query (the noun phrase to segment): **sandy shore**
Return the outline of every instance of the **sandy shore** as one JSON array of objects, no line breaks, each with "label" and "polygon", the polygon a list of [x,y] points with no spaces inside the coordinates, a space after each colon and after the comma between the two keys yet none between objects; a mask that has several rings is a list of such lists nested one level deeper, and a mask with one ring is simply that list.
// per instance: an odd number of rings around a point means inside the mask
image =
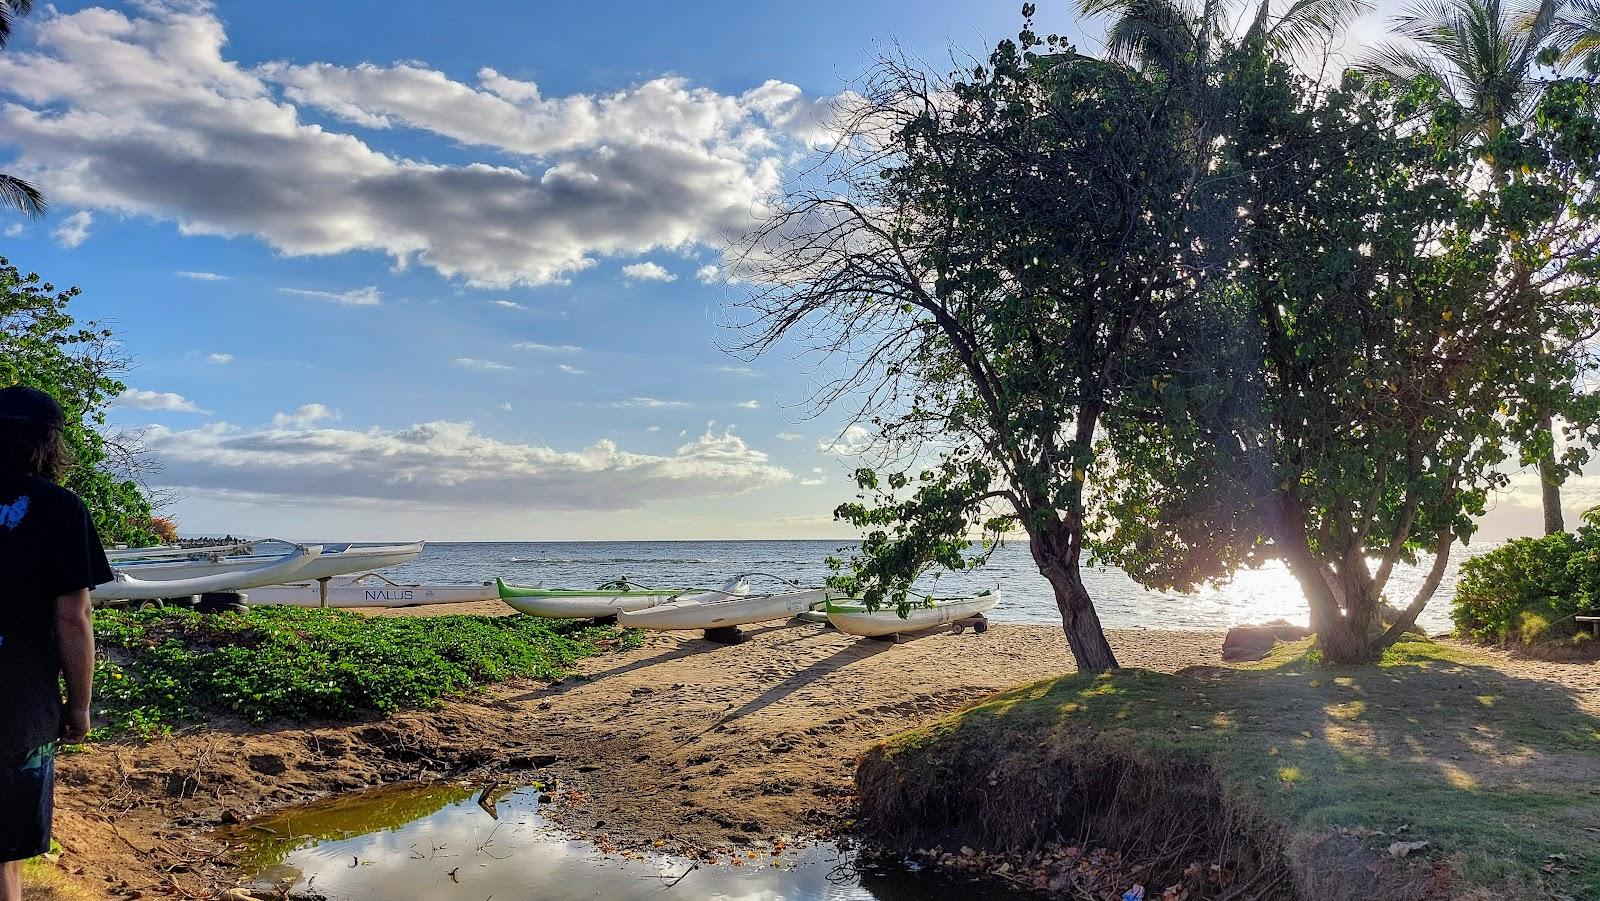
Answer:
[{"label": "sandy shore", "polygon": [[[870,744],[1007,687],[1071,670],[1071,658],[1058,628],[995,624],[987,634],[934,634],[898,645],[852,638],[815,625],[747,629],[750,640],[731,647],[676,633],[652,635],[637,649],[582,661],[581,675],[553,685],[518,681],[442,709],[341,726],[260,728],[228,723],[146,745],[107,745],[61,760],[57,818],[64,868],[117,897],[158,892],[203,898],[236,878],[210,830],[280,806],[401,779],[456,777],[487,779],[539,765],[562,781],[556,818],[613,846],[668,840],[668,850],[705,850],[828,829],[847,810],[856,756]],[[1220,660],[1221,633],[1112,632],[1112,641],[1125,664],[1170,670]],[[503,611],[494,604],[384,611],[386,615]]]}]

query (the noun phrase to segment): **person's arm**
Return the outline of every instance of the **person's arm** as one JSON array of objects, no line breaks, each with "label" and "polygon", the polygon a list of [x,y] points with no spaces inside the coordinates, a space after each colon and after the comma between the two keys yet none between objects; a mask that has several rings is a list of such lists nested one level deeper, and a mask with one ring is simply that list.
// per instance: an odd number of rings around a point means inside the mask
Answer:
[{"label": "person's arm", "polygon": [[60,739],[68,744],[82,742],[90,729],[90,710],[95,652],[89,589],[83,589],[58,597],[56,604],[56,630],[60,656],[67,689],[67,699],[62,713]]}]

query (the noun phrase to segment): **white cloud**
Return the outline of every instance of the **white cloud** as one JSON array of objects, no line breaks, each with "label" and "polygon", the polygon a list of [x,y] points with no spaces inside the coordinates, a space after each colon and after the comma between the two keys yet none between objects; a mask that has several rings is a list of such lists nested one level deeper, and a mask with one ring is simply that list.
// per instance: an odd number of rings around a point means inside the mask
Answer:
[{"label": "white cloud", "polygon": [[807,98],[797,86],[777,80],[768,80],[764,84],[745,93],[740,100],[743,105],[760,113],[774,128],[812,147],[825,149],[833,145],[840,137],[839,122],[841,109],[858,99],[857,95],[847,91],[837,97]]},{"label": "white cloud", "polygon": [[780,432],[775,436],[780,440],[787,442],[791,442],[804,440],[805,436],[799,433],[785,432]]},{"label": "white cloud", "polygon": [[477,433],[469,422],[426,422],[397,430],[311,427],[246,430],[222,422],[180,432],[153,425],[145,438],[150,451],[163,459],[162,482],[169,487],[199,491],[224,491],[283,499],[313,499],[320,503],[357,500],[466,509],[629,510],[648,502],[740,494],[793,480],[794,476],[734,435],[707,433],[682,445],[671,456],[629,453],[606,439],[578,451],[504,442]]},{"label": "white cloud", "polygon": [[116,405],[136,409],[191,413],[207,413],[191,401],[177,393],[128,388],[121,393],[115,400]]},{"label": "white cloud", "polygon": [[717,265],[708,264],[698,268],[695,275],[699,281],[704,284],[712,284],[716,282],[720,273],[720,269]]},{"label": "white cloud", "polygon": [[524,305],[513,301],[502,299],[489,301],[490,304],[504,308],[521,311],[528,309]]},{"label": "white cloud", "polygon": [[746,366],[739,366],[726,365],[718,367],[719,372],[747,377],[756,377],[759,375],[753,368]]},{"label": "white cloud", "polygon": [[206,356],[206,360],[212,364],[225,365],[233,362],[235,358],[233,354],[227,353],[211,353]]},{"label": "white cloud", "polygon": [[318,423],[338,419],[339,414],[321,403],[310,403],[301,406],[291,413],[280,412],[274,415],[271,428],[279,430],[308,428]]},{"label": "white cloud", "polygon": [[199,271],[179,270],[174,274],[187,279],[202,281],[218,281],[229,280],[230,276],[220,274],[206,271]]},{"label": "white cloud", "polygon": [[24,233],[25,227],[20,223],[13,223],[5,227],[3,233],[5,237],[19,237]]},{"label": "white cloud", "polygon": [[456,364],[465,368],[489,371],[509,371],[515,368],[511,366],[497,362],[467,357],[460,357],[455,360]]},{"label": "white cloud", "polygon": [[[660,77],[604,95],[544,96],[537,85],[484,69],[470,85],[418,64],[344,66],[279,62],[250,68],[223,56],[228,37],[223,23],[205,3],[147,1],[130,13],[102,8],[35,17],[36,50],[9,49],[0,60],[0,130],[16,157],[9,171],[37,180],[58,203],[174,221],[184,235],[254,235],[288,256],[376,251],[482,287],[549,284],[594,265],[599,258],[718,246],[746,232],[770,196],[781,187],[784,164],[816,125],[798,89],[771,81],[742,96],[725,95],[677,77]],[[376,146],[384,129],[421,130],[486,149],[481,162],[427,163]],[[302,107],[380,132],[369,139],[303,119]]]},{"label": "white cloud", "polygon": [[761,405],[759,400],[750,400],[737,403],[736,406],[743,409],[759,409]]},{"label": "white cloud", "polygon": [[511,412],[514,408],[510,402],[503,402],[499,405],[499,409],[505,412]]},{"label": "white cloud", "polygon": [[658,264],[649,261],[624,265],[621,270],[625,278],[636,281],[674,282],[677,276]]},{"label": "white cloud", "polygon": [[582,351],[581,347],[568,344],[554,345],[535,342],[520,342],[513,345],[513,349],[543,353],[577,353]]},{"label": "white cloud", "polygon": [[872,436],[866,428],[858,424],[851,424],[842,434],[832,441],[818,442],[817,450],[823,453],[852,456],[864,453],[871,447]]},{"label": "white cloud", "polygon": [[294,288],[278,288],[281,293],[307,297],[342,305],[359,306],[373,306],[381,303],[381,292],[374,285],[341,292]]},{"label": "white cloud", "polygon": [[658,433],[662,428],[658,425],[653,425],[646,428],[645,431],[647,433]]},{"label": "white cloud", "polygon": [[684,407],[688,405],[684,402],[664,400],[646,396],[636,396],[623,401],[614,402],[613,406],[622,407],[665,408],[672,407]]},{"label": "white cloud", "polygon": [[93,220],[93,215],[89,211],[79,210],[61,221],[51,233],[62,247],[75,248],[79,246],[90,237],[90,230]]},{"label": "white cloud", "polygon": [[818,486],[826,483],[827,479],[823,470],[819,467],[812,467],[810,476],[800,480],[799,484],[803,486]]},{"label": "white cloud", "polygon": [[582,369],[563,363],[558,365],[558,368],[564,373],[577,375],[586,374],[587,370]]}]

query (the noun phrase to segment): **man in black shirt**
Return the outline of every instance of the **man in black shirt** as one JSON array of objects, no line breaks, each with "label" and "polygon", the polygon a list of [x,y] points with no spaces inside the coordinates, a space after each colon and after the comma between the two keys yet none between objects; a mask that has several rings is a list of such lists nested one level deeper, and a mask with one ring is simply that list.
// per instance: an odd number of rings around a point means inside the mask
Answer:
[{"label": "man in black shirt", "polygon": [[[47,393],[14,385],[0,390],[0,901],[21,901],[21,861],[49,851],[53,808],[55,743],[83,741],[88,729],[94,652],[89,589],[113,578],[101,543],[83,502],[57,484],[70,463],[61,433],[65,423],[61,407]],[[68,697],[63,705],[60,686],[64,674]]]}]

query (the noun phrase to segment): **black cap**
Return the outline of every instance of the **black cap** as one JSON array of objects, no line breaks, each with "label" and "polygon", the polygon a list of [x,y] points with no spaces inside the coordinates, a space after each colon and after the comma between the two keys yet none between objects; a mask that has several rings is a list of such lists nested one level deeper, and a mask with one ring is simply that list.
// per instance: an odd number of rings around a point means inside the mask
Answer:
[{"label": "black cap", "polygon": [[0,389],[0,421],[19,422],[56,429],[65,428],[65,418],[62,408],[50,394],[34,388],[18,385]]}]

